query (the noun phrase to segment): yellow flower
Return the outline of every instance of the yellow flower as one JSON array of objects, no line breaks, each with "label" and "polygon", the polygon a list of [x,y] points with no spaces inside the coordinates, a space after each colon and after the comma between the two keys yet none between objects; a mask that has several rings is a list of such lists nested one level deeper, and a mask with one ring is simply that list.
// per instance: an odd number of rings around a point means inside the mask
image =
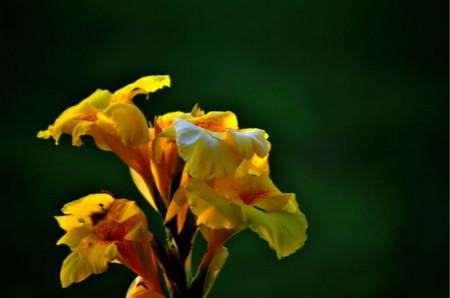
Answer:
[{"label": "yellow flower", "polygon": [[180,157],[186,162],[186,171],[193,177],[201,179],[210,179],[216,177],[232,175],[243,162],[248,162],[257,167],[266,167],[267,169],[261,169],[258,174],[268,171],[266,159],[270,149],[270,144],[267,140],[268,136],[267,133],[260,129],[239,129],[236,116],[231,112],[210,112],[206,114],[197,109],[195,116],[191,114],[178,112],[171,113],[164,115],[160,121],[167,129],[162,133],[156,136],[157,140],[155,144],[166,138],[175,140]]},{"label": "yellow flower", "polygon": [[142,113],[132,102],[133,97],[139,94],[145,94],[153,92],[166,86],[170,86],[170,80],[169,76],[146,76],[112,93],[107,90],[98,89],[93,93],[79,103],[65,110],[48,129],[38,133],[38,137],[47,139],[51,137],[58,143],[61,135],[64,133],[72,135],[72,139],[73,145],[78,146],[82,145],[81,136],[86,135],[91,135],[100,148],[106,150],[112,150],[109,141],[109,137],[113,137],[126,146],[137,146],[148,142],[148,127],[146,119]]},{"label": "yellow flower", "polygon": [[307,224],[305,216],[300,210],[295,198],[295,194],[280,192],[267,175],[262,174],[258,176],[249,175],[238,177],[219,177],[209,182],[193,178],[189,182],[186,189],[186,194],[191,210],[197,217],[197,225],[204,225],[213,230],[225,229],[238,231],[248,227],[257,233],[268,242],[270,247],[276,251],[278,258],[290,255],[302,246],[307,238],[306,234]]},{"label": "yellow flower", "polygon": [[146,94],[154,92],[166,86],[170,86],[170,77],[166,75],[160,76],[146,76],[112,93],[107,90],[97,90],[79,103],[65,110],[48,129],[38,133],[38,137],[46,139],[53,138],[57,145],[63,133],[72,135],[72,144],[80,147],[83,143],[81,138],[85,135],[90,135],[101,150],[112,151],[130,167],[133,180],[140,183],[140,189],[153,207],[158,210],[157,205],[154,200],[151,186],[152,180],[150,165],[150,132],[146,118],[139,108],[132,103],[133,98],[139,94]]},{"label": "yellow flower", "polygon": [[161,292],[159,278],[151,246],[152,234],[148,231],[146,218],[142,211],[138,208],[134,202],[123,199],[116,199],[105,193],[90,195],[69,203],[62,208],[62,212],[67,215],[55,217],[62,229],[66,231],[65,235],[58,240],[57,245],[64,244],[70,247],[71,252],[63,263],[60,274],[62,286],[67,287],[73,283],[80,282],[92,274],[98,274],[106,271],[110,262],[120,262],[142,277],[148,287],[156,292]]}]

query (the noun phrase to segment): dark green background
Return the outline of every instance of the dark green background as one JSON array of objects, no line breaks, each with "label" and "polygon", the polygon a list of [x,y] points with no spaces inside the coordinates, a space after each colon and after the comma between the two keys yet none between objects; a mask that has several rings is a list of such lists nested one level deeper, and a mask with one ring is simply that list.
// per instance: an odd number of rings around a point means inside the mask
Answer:
[{"label": "dark green background", "polygon": [[309,221],[309,238],[303,250],[281,261],[255,233],[243,232],[228,244],[231,254],[210,297],[448,297],[448,2],[433,7],[408,1],[121,1],[23,1],[2,9],[2,39],[1,56],[3,61],[1,175],[2,273],[6,273],[1,291],[1,297],[123,297],[133,275],[121,266],[111,265],[109,272],[63,290],[59,286],[59,268],[69,249],[54,245],[62,233],[52,218],[64,203],[100,189],[107,189],[145,204],[133,187],[126,168],[113,154],[101,152],[90,141],[82,148],[71,147],[69,137],[64,137],[60,146],[35,138],[36,132],[51,123],[62,110],[80,100],[99,87],[113,90],[144,75],[153,74],[171,74],[173,87],[154,94],[149,102],[139,100],[138,104],[149,117],[173,110],[188,110],[198,101],[206,110],[231,110],[237,113],[242,127],[259,127],[267,131],[273,144],[271,157],[272,177],[281,190],[295,193]]}]

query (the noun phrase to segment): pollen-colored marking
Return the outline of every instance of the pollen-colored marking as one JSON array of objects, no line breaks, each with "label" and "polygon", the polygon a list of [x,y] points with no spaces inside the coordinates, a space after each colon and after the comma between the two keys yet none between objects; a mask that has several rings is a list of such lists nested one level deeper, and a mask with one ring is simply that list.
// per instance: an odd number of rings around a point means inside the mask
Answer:
[{"label": "pollen-colored marking", "polygon": [[212,131],[217,132],[222,132],[226,130],[226,128],[218,119],[212,118],[208,118],[210,119],[196,120],[192,123],[199,127]]},{"label": "pollen-colored marking", "polygon": [[256,203],[258,201],[265,197],[269,194],[269,190],[255,189],[257,190],[252,190],[243,192],[239,194],[239,198],[246,204],[248,205],[252,205]]},{"label": "pollen-colored marking", "polygon": [[97,224],[94,229],[95,234],[102,240],[105,241],[113,241],[115,237],[114,236],[118,225],[117,223],[113,221],[108,221],[106,218],[98,223]]}]

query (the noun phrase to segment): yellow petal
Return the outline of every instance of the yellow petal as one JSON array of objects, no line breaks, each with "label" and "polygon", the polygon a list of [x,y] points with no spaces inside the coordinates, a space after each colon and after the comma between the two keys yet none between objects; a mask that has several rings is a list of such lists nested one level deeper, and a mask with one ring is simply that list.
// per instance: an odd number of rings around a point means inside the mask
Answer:
[{"label": "yellow petal", "polygon": [[64,288],[67,287],[73,283],[77,283],[82,281],[92,274],[98,274],[106,271],[108,267],[108,263],[117,258],[117,249],[114,243],[97,242],[93,239],[84,239],[80,246],[76,249],[64,260],[60,274],[61,283]]},{"label": "yellow petal", "polygon": [[185,190],[183,187],[179,187],[175,193],[168,207],[167,212],[165,218],[165,223],[166,223],[172,219],[178,214],[185,204],[187,204],[187,200],[185,194]]},{"label": "yellow petal", "polygon": [[186,167],[190,175],[196,178],[204,178],[209,179],[218,176],[224,176],[232,174],[243,159],[236,151],[232,144],[227,141],[224,133],[219,133],[208,131],[196,126],[189,122],[182,119],[177,119],[174,128],[176,132],[176,140],[179,154],[186,162]]},{"label": "yellow petal", "polygon": [[108,267],[108,263],[118,257],[117,249],[116,245],[113,243],[98,242],[79,250],[79,254],[84,258],[87,264],[89,271],[95,274],[99,274],[105,272]]},{"label": "yellow petal", "polygon": [[[268,160],[269,158],[269,154],[264,155],[266,156],[260,157],[255,153],[250,159],[244,159],[237,169],[235,175],[237,177],[245,176],[249,174],[259,176],[263,174],[269,175],[270,173],[270,169]],[[268,143],[269,147],[269,151],[270,151],[271,145],[269,141]]]},{"label": "yellow petal", "polygon": [[146,118],[140,110],[134,105],[122,103],[114,103],[102,112],[98,114],[99,121],[98,125],[108,133],[115,132],[119,135],[123,144],[128,147],[133,147],[148,143],[149,139],[148,126]]},{"label": "yellow petal", "polygon": [[145,220],[145,216],[143,214],[141,209],[137,206],[136,202],[127,200],[125,199],[117,199],[115,203],[116,204],[123,204],[123,208],[122,206],[120,210],[121,211],[119,216],[117,217],[116,221],[120,223],[122,223],[130,218],[134,216],[139,216],[141,220]]},{"label": "yellow petal", "polygon": [[208,271],[206,275],[203,291],[203,298],[207,297],[211,289],[221,270],[227,259],[229,254],[227,248],[226,248],[222,246],[216,249],[215,254],[210,263],[208,267]]},{"label": "yellow petal", "polygon": [[113,203],[114,199],[110,194],[102,193],[92,194],[66,204],[63,206],[62,211],[65,214],[71,214],[75,215],[88,216],[94,213],[102,213],[109,208],[112,203]]},{"label": "yellow petal", "polygon": [[88,268],[86,263],[79,255],[77,251],[74,251],[66,257],[63,263],[60,273],[60,278],[62,287],[65,288],[69,286],[73,283],[77,283],[82,281],[88,277],[91,273]]},{"label": "yellow petal", "polygon": [[47,130],[38,132],[38,137],[46,139],[53,137],[57,145],[58,144],[60,137],[63,133],[71,134],[75,126],[81,122],[90,122],[95,121],[97,113],[106,107],[109,103],[112,94],[106,90],[102,90],[98,89],[93,93],[79,103],[65,110],[56,120],[54,124],[49,126]]},{"label": "yellow petal", "polygon": [[244,218],[240,206],[234,204],[225,200],[219,196],[209,187],[203,181],[196,179],[191,179],[186,189],[186,193],[191,210],[197,217],[197,225],[203,224],[207,227],[213,229],[237,229],[243,227],[244,223]]},{"label": "yellow petal", "polygon": [[197,117],[189,119],[190,122],[199,127],[212,131],[219,132],[223,132],[228,129],[237,130],[238,126],[237,118],[235,114],[229,111],[224,112],[218,111],[211,111],[204,115]]},{"label": "yellow petal", "polygon": [[[57,242],[57,245],[61,245],[63,244],[68,246],[73,250],[74,250],[80,246],[83,240],[84,239],[90,235],[90,229],[89,229],[85,227],[77,227],[67,231]],[[60,218],[63,217],[62,215]]]},{"label": "yellow petal", "polygon": [[[214,229],[224,228],[229,229],[236,227],[240,229],[248,226],[268,242],[270,247],[276,251],[279,258],[287,256],[301,247],[306,239],[307,222],[304,215],[299,209],[294,194],[280,192],[267,175],[255,176],[247,175],[239,178],[229,177],[220,177],[213,180],[210,186],[203,182],[193,178],[188,185],[188,197],[192,212],[198,217],[197,224],[203,224],[208,227]],[[236,214],[240,214],[242,221],[239,225],[226,225],[226,223],[237,223],[239,218]]]},{"label": "yellow petal", "polygon": [[79,146],[83,145],[83,141],[82,141],[81,137],[85,135],[93,135],[90,133],[92,126],[96,123],[89,121],[79,121],[74,127],[72,133],[72,145],[80,147]]},{"label": "yellow petal", "polygon": [[228,131],[232,136],[232,140],[236,143],[236,147],[246,159],[252,158],[255,154],[260,157],[263,157],[268,154],[269,150],[269,146],[266,139],[268,136],[263,130],[257,129],[243,129],[238,131],[228,130]]},{"label": "yellow petal", "polygon": [[192,117],[190,115],[180,111],[176,111],[174,112],[170,112],[163,115],[156,117],[156,124],[161,130],[165,130],[171,127],[174,123],[177,118],[181,117],[184,119]]},{"label": "yellow petal", "polygon": [[128,85],[114,92],[112,102],[122,102],[129,103],[132,101],[133,97],[139,94],[145,94],[152,93],[164,87],[170,87],[171,83],[169,75],[156,75],[154,76],[149,76],[143,77]]},{"label": "yellow petal", "polygon": [[155,203],[152,191],[149,187],[149,186],[145,181],[140,174],[130,167],[130,174],[133,181],[135,185],[144,198],[146,199],[155,210],[159,210],[158,209]]},{"label": "yellow petal", "polygon": [[259,176],[248,175],[237,177],[219,177],[213,180],[213,187],[216,193],[217,193],[223,198],[237,202],[256,206],[265,211],[272,212],[289,212],[294,213],[298,211],[298,206],[296,206],[295,194],[289,193],[282,193],[273,183],[269,176],[262,174]]},{"label": "yellow petal", "polygon": [[75,228],[81,227],[86,224],[90,222],[90,220],[88,216],[79,216],[69,215],[66,215],[62,216],[56,216],[54,217],[57,221],[60,227],[67,232],[67,231],[71,230]]},{"label": "yellow petal", "polygon": [[250,228],[257,233],[268,242],[270,247],[275,250],[278,258],[286,257],[302,247],[307,238],[306,232],[307,226],[306,218],[302,212],[294,213],[270,212],[264,212],[251,206],[243,206],[243,210],[246,216]]}]

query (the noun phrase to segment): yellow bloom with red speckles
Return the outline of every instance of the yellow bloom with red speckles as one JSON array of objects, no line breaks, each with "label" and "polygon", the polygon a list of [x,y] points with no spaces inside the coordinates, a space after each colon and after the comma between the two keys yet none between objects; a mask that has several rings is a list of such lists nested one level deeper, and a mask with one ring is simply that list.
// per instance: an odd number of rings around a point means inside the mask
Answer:
[{"label": "yellow bloom with red speckles", "polygon": [[154,262],[150,244],[153,235],[148,231],[146,217],[134,202],[123,199],[117,199],[105,193],[89,195],[69,203],[62,208],[64,215],[55,217],[62,229],[67,233],[58,240],[57,245],[64,244],[70,247],[71,251],[68,257],[64,260],[60,275],[62,286],[67,287],[73,283],[77,283],[85,279],[92,274],[98,274],[106,271],[110,262],[120,262],[141,276],[154,291],[160,292],[159,278]]},{"label": "yellow bloom with red speckles", "polygon": [[220,177],[207,181],[191,178],[187,186],[186,194],[191,210],[197,217],[197,225],[203,225],[214,230],[223,229],[239,231],[248,227],[257,233],[268,242],[270,247],[276,251],[278,258],[290,255],[302,246],[307,238],[306,234],[307,224],[305,216],[300,210],[295,198],[295,194],[289,193],[281,193],[268,176],[263,174],[259,176],[248,175],[239,177]]}]

